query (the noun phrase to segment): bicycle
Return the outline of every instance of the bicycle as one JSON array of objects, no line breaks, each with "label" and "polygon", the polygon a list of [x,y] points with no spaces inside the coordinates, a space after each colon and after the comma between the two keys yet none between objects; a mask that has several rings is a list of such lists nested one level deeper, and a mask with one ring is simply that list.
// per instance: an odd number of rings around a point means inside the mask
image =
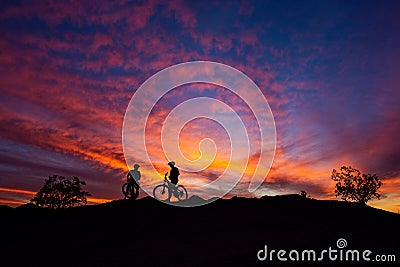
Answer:
[{"label": "bicycle", "polygon": [[126,199],[135,200],[139,195],[139,184],[133,179],[132,179],[129,181],[124,183],[122,187],[122,192],[124,195],[124,199]]},{"label": "bicycle", "polygon": [[174,184],[170,183],[167,179],[167,174],[166,172],[164,179],[164,183],[155,187],[153,190],[153,196],[158,200],[162,201],[166,201],[169,197],[168,190],[172,190],[172,195],[176,197],[179,201],[186,200],[188,199],[188,194],[186,188],[182,185],[175,186]]}]

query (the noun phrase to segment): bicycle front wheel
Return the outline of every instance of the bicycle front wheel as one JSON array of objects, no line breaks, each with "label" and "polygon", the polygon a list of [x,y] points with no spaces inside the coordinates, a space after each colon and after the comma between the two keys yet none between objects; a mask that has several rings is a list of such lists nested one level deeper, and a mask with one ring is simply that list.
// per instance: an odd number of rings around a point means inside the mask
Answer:
[{"label": "bicycle front wheel", "polygon": [[188,196],[188,195],[187,191],[185,187],[181,185],[179,185],[176,190],[177,192],[177,197],[179,201],[183,200],[187,200]]},{"label": "bicycle front wheel", "polygon": [[125,183],[122,188],[122,191],[125,197],[125,199],[136,199],[139,195],[139,188],[130,183]]},{"label": "bicycle front wheel", "polygon": [[163,185],[157,185],[153,190],[153,196],[158,200],[163,201],[167,200],[169,195],[168,192],[169,188],[167,186]]},{"label": "bicycle front wheel", "polygon": [[124,183],[122,187],[122,192],[123,194],[125,199],[129,198],[128,187],[129,183]]}]

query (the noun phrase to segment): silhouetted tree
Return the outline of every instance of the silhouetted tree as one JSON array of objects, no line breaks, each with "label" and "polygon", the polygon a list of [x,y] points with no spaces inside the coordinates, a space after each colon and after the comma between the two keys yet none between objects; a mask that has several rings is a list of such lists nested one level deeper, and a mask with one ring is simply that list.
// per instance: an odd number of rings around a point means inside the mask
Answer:
[{"label": "silhouetted tree", "polygon": [[301,193],[300,196],[304,198],[307,198],[307,194],[306,191],[302,190],[301,189]]},{"label": "silhouetted tree", "polygon": [[373,175],[369,174],[363,174],[358,170],[349,166],[342,166],[338,172],[333,168],[332,175],[332,179],[337,182],[335,191],[336,197],[340,196],[344,201],[352,200],[360,203],[365,204],[370,200],[374,198],[380,199],[380,195],[378,191],[382,184],[376,174]]},{"label": "silhouetted tree", "polygon": [[91,196],[90,193],[82,190],[81,185],[87,185],[84,181],[79,180],[79,178],[74,176],[72,180],[58,175],[53,175],[46,179],[42,188],[39,190],[31,201],[35,204],[42,207],[47,207],[53,209],[67,208],[72,207],[78,205],[82,205],[87,204],[87,196]]}]

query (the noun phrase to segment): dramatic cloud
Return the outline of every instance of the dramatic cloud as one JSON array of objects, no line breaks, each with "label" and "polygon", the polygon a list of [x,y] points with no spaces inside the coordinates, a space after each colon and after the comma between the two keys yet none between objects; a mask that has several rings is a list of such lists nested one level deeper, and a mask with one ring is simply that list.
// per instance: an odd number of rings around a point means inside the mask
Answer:
[{"label": "dramatic cloud", "polygon": [[[211,97],[226,103],[238,113],[250,136],[250,161],[243,180],[230,195],[259,196],[265,194],[297,193],[305,189],[312,197],[334,199],[331,171],[343,165],[351,165],[365,172],[375,173],[383,179],[382,194],[386,197],[381,201],[374,201],[373,205],[394,211],[399,209],[400,193],[400,144],[397,140],[400,135],[400,63],[399,6],[396,2],[373,3],[353,3],[321,2],[297,3],[235,1],[230,3],[170,1],[6,1],[0,10],[0,27],[2,35],[0,43],[0,203],[11,205],[25,203],[42,185],[44,178],[51,174],[76,175],[87,182],[87,188],[94,196],[91,202],[121,198],[120,189],[127,170],[122,149],[121,131],[125,110],[135,90],[153,74],[174,64],[195,60],[210,60],[230,65],[243,72],[256,82],[271,106],[277,129],[277,150],[272,168],[262,187],[254,195],[247,193],[248,177],[252,173],[259,158],[259,128],[249,107],[237,96],[222,88],[198,84],[175,89],[163,97],[152,112],[147,125],[150,156],[160,162],[165,159],[160,142],[162,121],[177,104],[194,97]],[[206,170],[198,173],[183,173],[182,182],[197,184],[216,179],[226,168],[230,151],[226,132],[216,122],[200,119],[187,124],[182,130],[179,141],[184,154],[191,160],[199,156],[198,143],[207,136],[214,139],[217,149],[216,158]],[[163,174],[168,168],[158,162],[156,168]]]}]

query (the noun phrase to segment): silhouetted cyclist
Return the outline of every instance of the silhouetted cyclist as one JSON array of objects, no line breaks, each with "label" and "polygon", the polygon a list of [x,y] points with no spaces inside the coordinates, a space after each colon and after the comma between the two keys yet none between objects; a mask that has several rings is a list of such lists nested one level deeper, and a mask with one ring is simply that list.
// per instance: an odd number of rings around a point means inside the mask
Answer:
[{"label": "silhouetted cyclist", "polygon": [[135,164],[134,167],[134,169],[129,171],[127,175],[127,181],[130,182],[135,183],[139,188],[139,182],[141,178],[141,174],[139,170],[138,170],[140,166],[139,164]]},{"label": "silhouetted cyclist", "polygon": [[124,195],[126,200],[127,199],[132,199],[132,200],[136,199],[139,195],[139,181],[141,177],[141,174],[139,170],[140,165],[136,164],[135,163],[134,168],[134,169],[129,171],[127,175],[127,182],[123,184],[122,188],[122,192]]},{"label": "silhouetted cyclist", "polygon": [[128,183],[132,183],[134,187],[139,190],[139,182],[141,177],[142,177],[139,170],[140,165],[139,164],[135,164],[134,166],[133,164],[133,170],[130,170],[126,176],[126,181],[127,179]]},{"label": "silhouetted cyclist", "polygon": [[[179,171],[177,167],[175,167],[175,162],[172,161],[167,164],[169,165],[171,169],[170,168],[169,178],[173,187],[177,184],[179,180],[178,177],[180,175]],[[168,190],[168,194],[169,194],[167,201],[170,201],[171,195],[172,197],[172,191],[174,190]]]}]

